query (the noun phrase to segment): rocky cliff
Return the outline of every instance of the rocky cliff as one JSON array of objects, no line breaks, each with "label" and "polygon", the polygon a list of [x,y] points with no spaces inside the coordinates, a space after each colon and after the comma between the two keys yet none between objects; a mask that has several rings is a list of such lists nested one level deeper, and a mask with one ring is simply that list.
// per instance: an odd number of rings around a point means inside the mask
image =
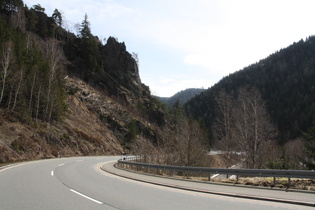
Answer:
[{"label": "rocky cliff", "polygon": [[[125,90],[130,90],[134,98],[145,97],[149,97],[150,93],[149,88],[142,83],[140,78],[139,73],[138,65],[135,60],[131,55],[126,49],[125,43],[120,43],[114,37],[109,37],[106,44],[101,48],[102,62],[103,67],[104,71],[100,71],[89,76],[89,81],[100,86],[105,90],[111,95],[119,96],[119,94],[124,94]],[[126,99],[128,97],[122,96]]]},{"label": "rocky cliff", "polygon": [[[108,38],[105,45],[99,39],[91,34],[82,33],[76,35],[62,28],[52,17],[48,17],[41,9],[23,7],[21,0],[17,6],[14,1],[4,2],[11,7],[0,8],[0,52],[12,52],[7,54],[7,61],[11,63],[5,71],[0,69],[1,76],[0,81],[1,86],[0,117],[0,162],[7,162],[64,156],[85,155],[117,155],[125,152],[134,153],[142,149],[157,148],[165,142],[172,129],[166,108],[151,95],[148,87],[141,82],[137,62],[127,50],[125,44],[112,37]],[[20,17],[22,24],[16,24],[14,17]],[[85,27],[89,27],[88,21],[84,21]],[[0,62],[4,62],[1,57]]]}]

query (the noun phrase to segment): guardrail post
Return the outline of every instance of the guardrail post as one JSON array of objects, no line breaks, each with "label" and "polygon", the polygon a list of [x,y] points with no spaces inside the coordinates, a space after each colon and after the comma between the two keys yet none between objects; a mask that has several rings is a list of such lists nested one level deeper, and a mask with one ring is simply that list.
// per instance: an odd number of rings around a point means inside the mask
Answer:
[{"label": "guardrail post", "polygon": [[273,177],[273,185],[275,188],[276,182],[276,177]]},{"label": "guardrail post", "polygon": [[288,187],[286,188],[290,188],[291,183],[291,179],[292,178],[288,177]]},{"label": "guardrail post", "polygon": [[211,175],[212,174],[208,173],[208,181],[211,181]]}]

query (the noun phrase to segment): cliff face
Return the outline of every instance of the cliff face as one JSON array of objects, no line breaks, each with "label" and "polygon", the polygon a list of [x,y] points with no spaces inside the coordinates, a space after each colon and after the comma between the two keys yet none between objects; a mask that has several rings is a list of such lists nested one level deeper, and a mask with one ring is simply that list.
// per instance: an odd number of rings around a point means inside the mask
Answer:
[{"label": "cliff face", "polygon": [[107,71],[111,74],[118,80],[119,80],[121,84],[125,83],[131,85],[137,85],[135,86],[141,85],[141,82],[139,74],[138,66],[136,62],[132,57],[129,52],[126,51],[126,47],[124,43],[121,43],[117,42],[115,38],[109,37],[107,44],[103,47],[102,51],[104,55],[103,59],[105,63],[104,65],[106,69],[104,70]]},{"label": "cliff face", "polygon": [[[119,43],[114,37],[109,37],[106,44],[101,48],[102,64],[103,71],[99,71],[90,75],[89,76],[89,82],[99,86],[109,93],[109,94],[123,99],[127,104],[129,98],[138,99],[142,97],[150,97],[150,91],[148,87],[142,83],[140,78],[139,73],[138,65],[132,55],[127,51],[124,43]],[[126,90],[128,93],[128,97],[126,95]]]}]

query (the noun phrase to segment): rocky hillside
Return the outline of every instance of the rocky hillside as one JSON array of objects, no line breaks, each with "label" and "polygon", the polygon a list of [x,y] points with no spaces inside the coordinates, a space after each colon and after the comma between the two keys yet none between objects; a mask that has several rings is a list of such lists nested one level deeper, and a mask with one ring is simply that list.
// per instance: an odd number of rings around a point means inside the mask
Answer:
[{"label": "rocky hillside", "polygon": [[0,62],[6,67],[0,69],[1,76],[0,81],[0,162],[7,162],[64,156],[87,155],[119,155],[125,152],[132,153],[142,150],[148,150],[160,147],[170,136],[174,127],[165,106],[160,103],[155,97],[151,96],[149,88],[141,82],[137,63],[130,53],[126,51],[126,44],[118,42],[114,37],[109,37],[106,44],[102,44],[90,31],[87,15],[81,25],[80,34],[76,35],[60,27],[61,15],[56,9],[52,17],[48,17],[40,5],[36,5],[30,9],[24,6],[21,0],[15,1],[6,1],[0,4],[0,41],[1,57]]},{"label": "rocky hillside", "polygon": [[68,78],[66,83],[69,88],[76,89],[76,93],[67,96],[68,113],[62,123],[53,123],[49,125],[43,121],[25,123],[12,113],[1,110],[1,162],[21,160],[56,157],[59,155],[64,156],[81,155],[94,154],[98,155],[103,154],[118,154],[124,151],[116,137],[107,129],[99,119],[97,113],[93,111],[94,104],[102,105],[108,112],[112,109],[119,109],[119,107],[114,107],[109,99],[105,100],[100,99],[100,93],[96,90],[92,88],[82,81],[77,79]]},{"label": "rocky hillside", "polygon": [[[1,162],[9,162],[21,160],[30,160],[42,158],[49,158],[61,156],[100,155],[119,155],[125,152],[134,152],[138,149],[139,145],[145,145],[153,148],[155,144],[162,140],[162,135],[157,126],[143,118],[139,117],[139,113],[130,106],[121,105],[117,100],[110,97],[103,91],[89,85],[80,79],[67,77],[66,81],[66,85],[69,92],[67,96],[67,103],[68,109],[67,114],[61,122],[56,122],[49,124],[42,121],[35,122],[32,120],[27,122],[23,120],[16,114],[3,109],[0,110],[0,140]],[[135,121],[138,129],[135,139],[128,139],[129,125],[131,121]],[[126,89],[126,96],[131,95]]]}]

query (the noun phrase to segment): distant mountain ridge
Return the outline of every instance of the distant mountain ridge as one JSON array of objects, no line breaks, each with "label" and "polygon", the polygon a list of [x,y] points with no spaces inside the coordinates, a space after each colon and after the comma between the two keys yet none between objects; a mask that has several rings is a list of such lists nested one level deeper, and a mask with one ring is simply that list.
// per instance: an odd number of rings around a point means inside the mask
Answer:
[{"label": "distant mountain ridge", "polygon": [[204,91],[205,91],[205,89],[197,88],[188,88],[190,89],[183,90],[170,97],[158,97],[158,99],[162,102],[167,104],[169,106],[167,107],[172,107],[176,102],[178,99],[181,105],[183,105],[184,104],[192,98]]}]

